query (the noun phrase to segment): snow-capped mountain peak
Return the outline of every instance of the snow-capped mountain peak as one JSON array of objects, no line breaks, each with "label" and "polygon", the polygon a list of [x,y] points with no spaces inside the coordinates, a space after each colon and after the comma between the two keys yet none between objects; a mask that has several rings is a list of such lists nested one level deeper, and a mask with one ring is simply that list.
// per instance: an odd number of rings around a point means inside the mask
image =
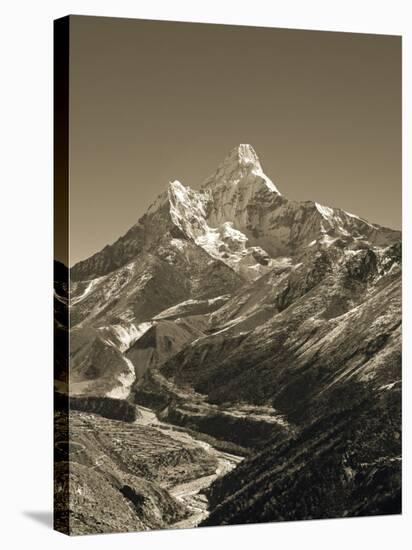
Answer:
[{"label": "snow-capped mountain peak", "polygon": [[240,144],[233,149],[229,154],[224,161],[224,163],[237,163],[241,166],[245,167],[250,166],[254,167],[262,171],[261,163],[252,145],[248,144]]},{"label": "snow-capped mountain peak", "polygon": [[264,173],[259,158],[254,149],[250,144],[241,144],[231,150],[230,152],[220,164],[215,173],[210,176],[204,183],[202,187],[208,187],[213,188],[223,186],[250,186],[254,187],[263,185],[270,191],[280,194],[276,186]]},{"label": "snow-capped mountain peak", "polygon": [[312,201],[292,201],[280,194],[275,185],[265,174],[254,148],[248,144],[240,144],[232,150],[198,191],[173,179],[135,225],[114,243],[70,269],[72,280],[89,280],[109,273],[123,266],[144,252],[155,250],[161,240],[188,240],[200,247],[212,258],[227,265],[247,280],[258,278],[273,267],[273,263],[282,257],[299,257],[315,244],[324,248],[336,243],[346,247],[352,247],[364,242],[377,246],[386,246],[399,237],[398,232],[376,226],[338,208],[331,208]]}]

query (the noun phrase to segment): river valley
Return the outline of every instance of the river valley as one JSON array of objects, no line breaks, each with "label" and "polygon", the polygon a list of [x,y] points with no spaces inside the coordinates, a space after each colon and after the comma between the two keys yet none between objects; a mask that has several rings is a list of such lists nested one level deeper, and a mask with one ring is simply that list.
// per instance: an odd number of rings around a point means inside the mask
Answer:
[{"label": "river valley", "polygon": [[70,409],[68,423],[67,412],[56,411],[56,440],[55,451],[56,473],[56,523],[64,525],[67,520],[67,489],[70,485],[69,516],[71,534],[107,533],[125,530],[141,531],[151,529],[196,527],[209,516],[209,504],[204,491],[217,479],[234,468],[244,458],[216,448],[199,433],[159,420],[154,411],[139,405],[136,409],[136,421],[127,421],[106,417],[95,412]]},{"label": "river valley", "polygon": [[207,442],[197,439],[185,431],[183,428],[159,421],[156,415],[151,409],[139,406],[138,409],[141,415],[135,422],[135,424],[149,426],[180,442],[184,445],[197,446],[205,451],[212,457],[216,459],[217,465],[215,473],[197,478],[193,480],[175,485],[169,489],[169,493],[180,502],[190,511],[190,515],[186,518],[175,523],[170,527],[179,528],[188,528],[195,527],[208,516],[208,502],[206,496],[203,491],[209,487],[217,477],[223,476],[235,467],[244,458],[239,456],[220,451]]}]

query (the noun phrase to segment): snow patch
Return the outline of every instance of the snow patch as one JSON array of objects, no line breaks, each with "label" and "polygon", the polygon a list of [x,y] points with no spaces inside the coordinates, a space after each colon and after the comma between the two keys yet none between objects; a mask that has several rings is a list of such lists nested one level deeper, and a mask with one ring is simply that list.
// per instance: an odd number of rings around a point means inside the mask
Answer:
[{"label": "snow patch", "polygon": [[253,174],[262,178],[266,186],[270,191],[275,193],[279,195],[281,195],[280,191],[278,190],[276,186],[271,179],[267,176],[266,175],[261,168],[252,170]]},{"label": "snow patch", "polygon": [[322,237],[322,243],[326,245],[328,247],[332,245],[337,239],[338,238],[334,238],[325,233]]},{"label": "snow patch", "polygon": [[248,240],[245,234],[233,227],[233,222],[225,222],[222,226],[222,238],[225,239],[230,239],[236,241],[242,242],[246,242]]},{"label": "snow patch", "polygon": [[111,346],[116,348],[123,353],[151,327],[155,323],[151,322],[143,322],[136,326],[134,323],[124,324],[126,325],[118,324],[101,327],[98,330],[106,336],[102,338],[104,342]]},{"label": "snow patch", "polygon": [[315,205],[318,211],[322,216],[322,217],[328,221],[332,221],[332,220],[334,216],[334,212],[332,208],[325,206],[318,204],[320,203],[315,202]]},{"label": "snow patch", "polygon": [[395,382],[380,386],[379,390],[390,390],[398,384],[401,384],[401,381],[399,380],[395,381]]},{"label": "snow patch", "polygon": [[360,216],[359,218],[358,216],[346,211],[344,211],[349,217],[357,219],[362,221],[364,220],[361,220]]},{"label": "snow patch", "polygon": [[72,306],[78,303],[84,299],[87,295],[91,293],[91,292],[100,281],[102,279],[101,277],[96,279],[91,280],[81,294],[75,297],[71,297],[72,295],[70,297],[70,306]]},{"label": "snow patch", "polygon": [[120,374],[117,379],[120,385],[116,387],[111,390],[111,391],[106,393],[107,398],[108,397],[120,399],[125,399],[129,396],[132,384],[134,383],[136,376],[134,367],[131,361],[125,357],[122,357],[126,364],[127,371]]},{"label": "snow patch", "polygon": [[170,244],[176,248],[181,251],[183,251],[186,245],[185,241],[181,240],[183,239],[178,239],[174,238],[172,240],[171,238]]}]

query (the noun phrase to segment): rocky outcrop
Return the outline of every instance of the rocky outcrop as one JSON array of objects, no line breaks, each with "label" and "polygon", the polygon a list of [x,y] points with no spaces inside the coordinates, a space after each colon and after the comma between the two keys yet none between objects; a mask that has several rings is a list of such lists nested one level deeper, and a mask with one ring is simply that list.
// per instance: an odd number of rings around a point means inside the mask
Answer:
[{"label": "rocky outcrop", "polygon": [[138,412],[137,408],[127,401],[119,399],[104,397],[98,397],[89,396],[85,397],[69,397],[69,405],[70,409],[80,411],[98,414],[104,417],[116,420],[121,420],[125,422],[134,422],[138,417]]}]

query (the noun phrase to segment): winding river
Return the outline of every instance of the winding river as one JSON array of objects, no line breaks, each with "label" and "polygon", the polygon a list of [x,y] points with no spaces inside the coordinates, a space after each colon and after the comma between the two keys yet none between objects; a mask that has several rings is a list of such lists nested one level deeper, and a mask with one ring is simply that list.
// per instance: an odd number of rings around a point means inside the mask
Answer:
[{"label": "winding river", "polygon": [[175,486],[169,489],[170,494],[185,505],[191,513],[187,518],[172,525],[173,528],[188,528],[195,527],[209,515],[207,497],[202,492],[213,483],[215,479],[231,471],[243,458],[239,456],[220,451],[207,442],[197,439],[185,431],[180,427],[176,427],[170,424],[159,421],[155,413],[150,409],[139,405],[138,408],[141,414],[136,421],[136,423],[150,426],[175,439],[185,444],[192,446],[197,446],[203,449],[217,460],[217,467],[215,473],[211,475],[201,477]]}]

